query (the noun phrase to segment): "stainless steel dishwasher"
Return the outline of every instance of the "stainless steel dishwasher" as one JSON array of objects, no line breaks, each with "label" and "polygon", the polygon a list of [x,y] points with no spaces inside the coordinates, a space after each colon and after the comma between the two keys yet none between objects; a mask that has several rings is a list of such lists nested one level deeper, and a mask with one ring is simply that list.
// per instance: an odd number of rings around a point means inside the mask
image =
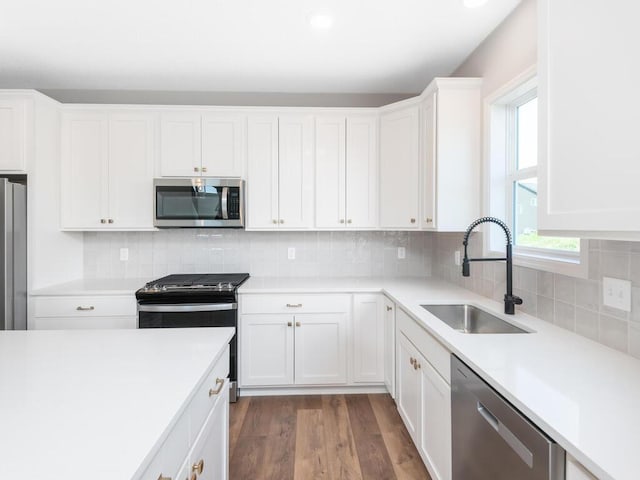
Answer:
[{"label": "stainless steel dishwasher", "polygon": [[451,360],[452,392],[452,452],[453,480],[565,480],[565,451],[520,413],[459,359],[452,354]]}]

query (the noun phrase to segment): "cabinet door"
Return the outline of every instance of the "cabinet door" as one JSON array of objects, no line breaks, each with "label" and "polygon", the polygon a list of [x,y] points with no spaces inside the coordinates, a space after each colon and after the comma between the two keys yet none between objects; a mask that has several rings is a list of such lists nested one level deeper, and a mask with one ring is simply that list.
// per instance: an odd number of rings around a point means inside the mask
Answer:
[{"label": "cabinet door", "polygon": [[26,170],[26,101],[14,99],[0,99],[0,171],[17,172]]},{"label": "cabinet door", "polygon": [[423,458],[427,459],[429,470],[435,480],[451,480],[451,391],[450,387],[425,359],[422,355],[418,355],[418,371],[420,375],[421,390],[420,423],[420,440],[419,445]]},{"label": "cabinet door", "polygon": [[161,167],[161,176],[184,176],[191,177],[200,175],[201,161],[201,117],[199,113],[167,113],[160,116],[160,145]]},{"label": "cabinet door", "polygon": [[330,116],[324,116],[316,118],[315,190],[316,194],[315,209],[315,227],[335,229],[342,228],[346,225],[345,208],[345,148],[346,144],[345,133],[345,118],[341,116],[334,117]]},{"label": "cabinet door", "polygon": [[240,350],[240,376],[239,381],[241,386],[289,385],[293,383],[294,362],[293,349],[293,315],[268,315],[242,315],[239,334]]},{"label": "cabinet door", "polygon": [[[640,180],[640,143],[636,140],[640,118],[640,59],[631,53],[631,46],[640,43],[640,30],[637,25],[638,7],[637,2],[616,2],[616,9],[606,2],[588,0],[581,2],[579,10],[571,0],[541,0],[538,4],[538,14],[539,142],[539,176],[538,229],[549,231],[593,232],[592,238],[615,236],[615,232],[625,232],[637,239],[640,228],[640,201],[638,195]],[[598,95],[604,85],[610,85],[603,98]],[[612,77],[611,72],[621,73]]]},{"label": "cabinet door", "polygon": [[396,398],[395,385],[395,304],[385,297],[383,303],[384,331],[384,381],[388,391],[392,398]]},{"label": "cabinet door", "polygon": [[380,219],[381,227],[386,228],[413,229],[418,227],[419,187],[419,106],[412,106],[401,110],[385,114],[381,116],[380,146]]},{"label": "cabinet door", "polygon": [[204,114],[202,118],[202,174],[206,176],[224,176],[239,177],[243,175],[245,137],[245,125],[246,121],[244,116],[231,114]]},{"label": "cabinet door", "polygon": [[436,197],[436,172],[435,168],[436,150],[436,130],[437,126],[436,121],[436,93],[434,93],[427,98],[422,107],[422,125],[423,129],[422,138],[423,138],[422,151],[423,162],[422,167],[422,186],[421,190],[422,204],[420,223],[421,228],[426,229],[433,229],[436,225],[436,211],[435,207]]},{"label": "cabinet door", "polygon": [[247,229],[273,229],[278,227],[278,118],[274,116],[251,116],[248,120],[247,142],[248,146],[246,205]]},{"label": "cabinet door", "polygon": [[[209,415],[194,445],[190,455],[192,470],[201,471],[198,475],[198,480],[227,480],[229,474],[228,470],[229,442],[228,432],[229,428],[229,393],[228,382],[226,382],[219,397]],[[176,480],[184,480],[178,476]]]},{"label": "cabinet door", "polygon": [[154,119],[153,115],[137,114],[110,115],[109,122],[109,226],[119,229],[153,229],[153,182],[154,160]]},{"label": "cabinet door", "polygon": [[312,175],[313,161],[313,124],[312,117],[306,116],[281,116],[279,120],[279,198],[279,224],[281,228],[290,229],[302,229],[312,227],[313,217],[312,205],[313,201],[313,179]]},{"label": "cabinet door", "polygon": [[402,333],[397,330],[397,341],[396,345],[397,359],[396,365],[397,373],[396,379],[397,383],[397,392],[396,401],[399,413],[412,439],[417,444],[418,436],[420,405],[420,378],[414,366],[415,361],[418,355],[416,349]]},{"label": "cabinet door", "polygon": [[367,383],[376,383],[384,381],[384,317],[380,307],[381,303],[381,295],[371,294],[353,294],[353,354],[354,382]]},{"label": "cabinet door", "polygon": [[326,314],[295,314],[295,384],[346,384],[346,357],[347,313],[328,313]]},{"label": "cabinet door", "polygon": [[374,228],[378,226],[378,169],[379,165],[377,151],[377,129],[378,121],[377,117],[347,117],[346,146],[346,208],[347,226],[354,228]]},{"label": "cabinet door", "polygon": [[61,194],[61,218],[62,228],[79,229],[103,228],[107,226],[108,212],[108,125],[107,114],[75,113],[63,115],[62,123]]}]

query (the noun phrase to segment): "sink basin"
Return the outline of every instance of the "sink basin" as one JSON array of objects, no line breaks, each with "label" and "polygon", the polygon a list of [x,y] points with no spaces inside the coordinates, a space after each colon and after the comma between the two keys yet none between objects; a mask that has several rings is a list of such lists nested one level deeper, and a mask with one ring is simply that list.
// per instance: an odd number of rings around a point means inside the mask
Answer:
[{"label": "sink basin", "polygon": [[461,304],[459,305],[420,305],[426,310],[452,328],[463,333],[476,334],[528,333],[530,333],[505,321],[485,311],[471,305]]}]

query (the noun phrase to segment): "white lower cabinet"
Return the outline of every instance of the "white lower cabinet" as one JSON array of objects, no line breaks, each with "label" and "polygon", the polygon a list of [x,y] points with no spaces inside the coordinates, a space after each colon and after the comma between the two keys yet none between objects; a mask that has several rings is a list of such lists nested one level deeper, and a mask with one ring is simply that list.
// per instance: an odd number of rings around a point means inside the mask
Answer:
[{"label": "white lower cabinet", "polygon": [[206,377],[204,382],[197,389],[194,397],[173,426],[166,439],[141,476],[136,478],[140,480],[228,480],[228,462],[229,442],[228,438],[229,422],[229,383],[226,377],[229,371],[229,346]]},{"label": "white lower cabinet", "polygon": [[597,478],[593,475],[583,466],[575,459],[571,456],[567,454],[566,461],[566,480],[597,480]]},{"label": "white lower cabinet", "polygon": [[382,306],[383,310],[382,314],[384,321],[384,382],[387,389],[392,398],[396,398],[395,356],[396,347],[395,343],[395,303],[384,297]]},{"label": "white lower cabinet", "polygon": [[[399,308],[396,313],[397,322],[396,341],[397,362],[396,391],[396,401],[399,413],[433,480],[451,480],[451,389],[449,384],[433,366],[429,360],[429,351],[419,350],[412,341],[418,340],[417,344],[423,344],[413,331],[411,337],[411,342],[401,327],[406,322],[414,322]],[[426,331],[420,331],[417,335],[431,337]]]},{"label": "white lower cabinet", "polygon": [[382,298],[380,294],[353,294],[353,334],[352,338],[353,352],[353,381],[357,383],[380,383],[384,381],[384,336],[385,332],[384,325],[384,319],[381,308]]},{"label": "white lower cabinet", "polygon": [[350,317],[350,295],[311,295],[242,295],[240,300],[239,343],[240,373],[239,383],[241,387],[304,385],[339,385],[347,383],[347,347],[348,321]]}]

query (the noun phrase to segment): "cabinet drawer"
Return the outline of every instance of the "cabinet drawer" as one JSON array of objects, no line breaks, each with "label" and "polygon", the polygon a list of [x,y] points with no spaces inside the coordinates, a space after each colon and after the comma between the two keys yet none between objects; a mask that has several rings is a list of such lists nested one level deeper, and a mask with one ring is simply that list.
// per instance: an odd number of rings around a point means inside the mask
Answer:
[{"label": "cabinet drawer", "polygon": [[[229,384],[226,380],[229,372],[229,364],[230,360],[229,345],[222,356],[209,373],[201,386],[199,387],[188,408],[190,414],[189,427],[189,439],[191,446],[201,429],[208,414],[214,406],[218,399],[222,398],[224,389],[228,389]],[[216,382],[217,379],[221,379],[225,382],[221,385]],[[210,390],[219,391],[219,393],[212,393],[210,396]]]},{"label": "cabinet drawer", "polygon": [[81,316],[85,317],[92,316],[137,316],[137,305],[135,296],[131,295],[126,295],[122,296],[66,296],[36,297],[34,302],[35,306],[35,317],[72,317]]},{"label": "cabinet drawer", "polygon": [[189,435],[188,414],[184,413],[178,420],[169,433],[166,439],[153,459],[139,480],[157,480],[161,476],[176,479],[175,474],[180,471],[189,452]]},{"label": "cabinet drawer", "polygon": [[110,316],[106,317],[98,316],[76,316],[74,317],[34,317],[29,325],[29,330],[68,330],[83,329],[87,330],[98,329],[133,329],[137,328],[137,316]]},{"label": "cabinet drawer", "polygon": [[302,313],[337,313],[348,312],[350,308],[351,295],[347,294],[280,294],[262,295],[245,294],[240,296],[240,305],[241,313],[287,313],[291,314]]},{"label": "cabinet drawer", "polygon": [[416,346],[419,351],[425,358],[444,379],[450,385],[450,352],[405,312],[401,308],[397,308],[396,316],[397,328]]}]

